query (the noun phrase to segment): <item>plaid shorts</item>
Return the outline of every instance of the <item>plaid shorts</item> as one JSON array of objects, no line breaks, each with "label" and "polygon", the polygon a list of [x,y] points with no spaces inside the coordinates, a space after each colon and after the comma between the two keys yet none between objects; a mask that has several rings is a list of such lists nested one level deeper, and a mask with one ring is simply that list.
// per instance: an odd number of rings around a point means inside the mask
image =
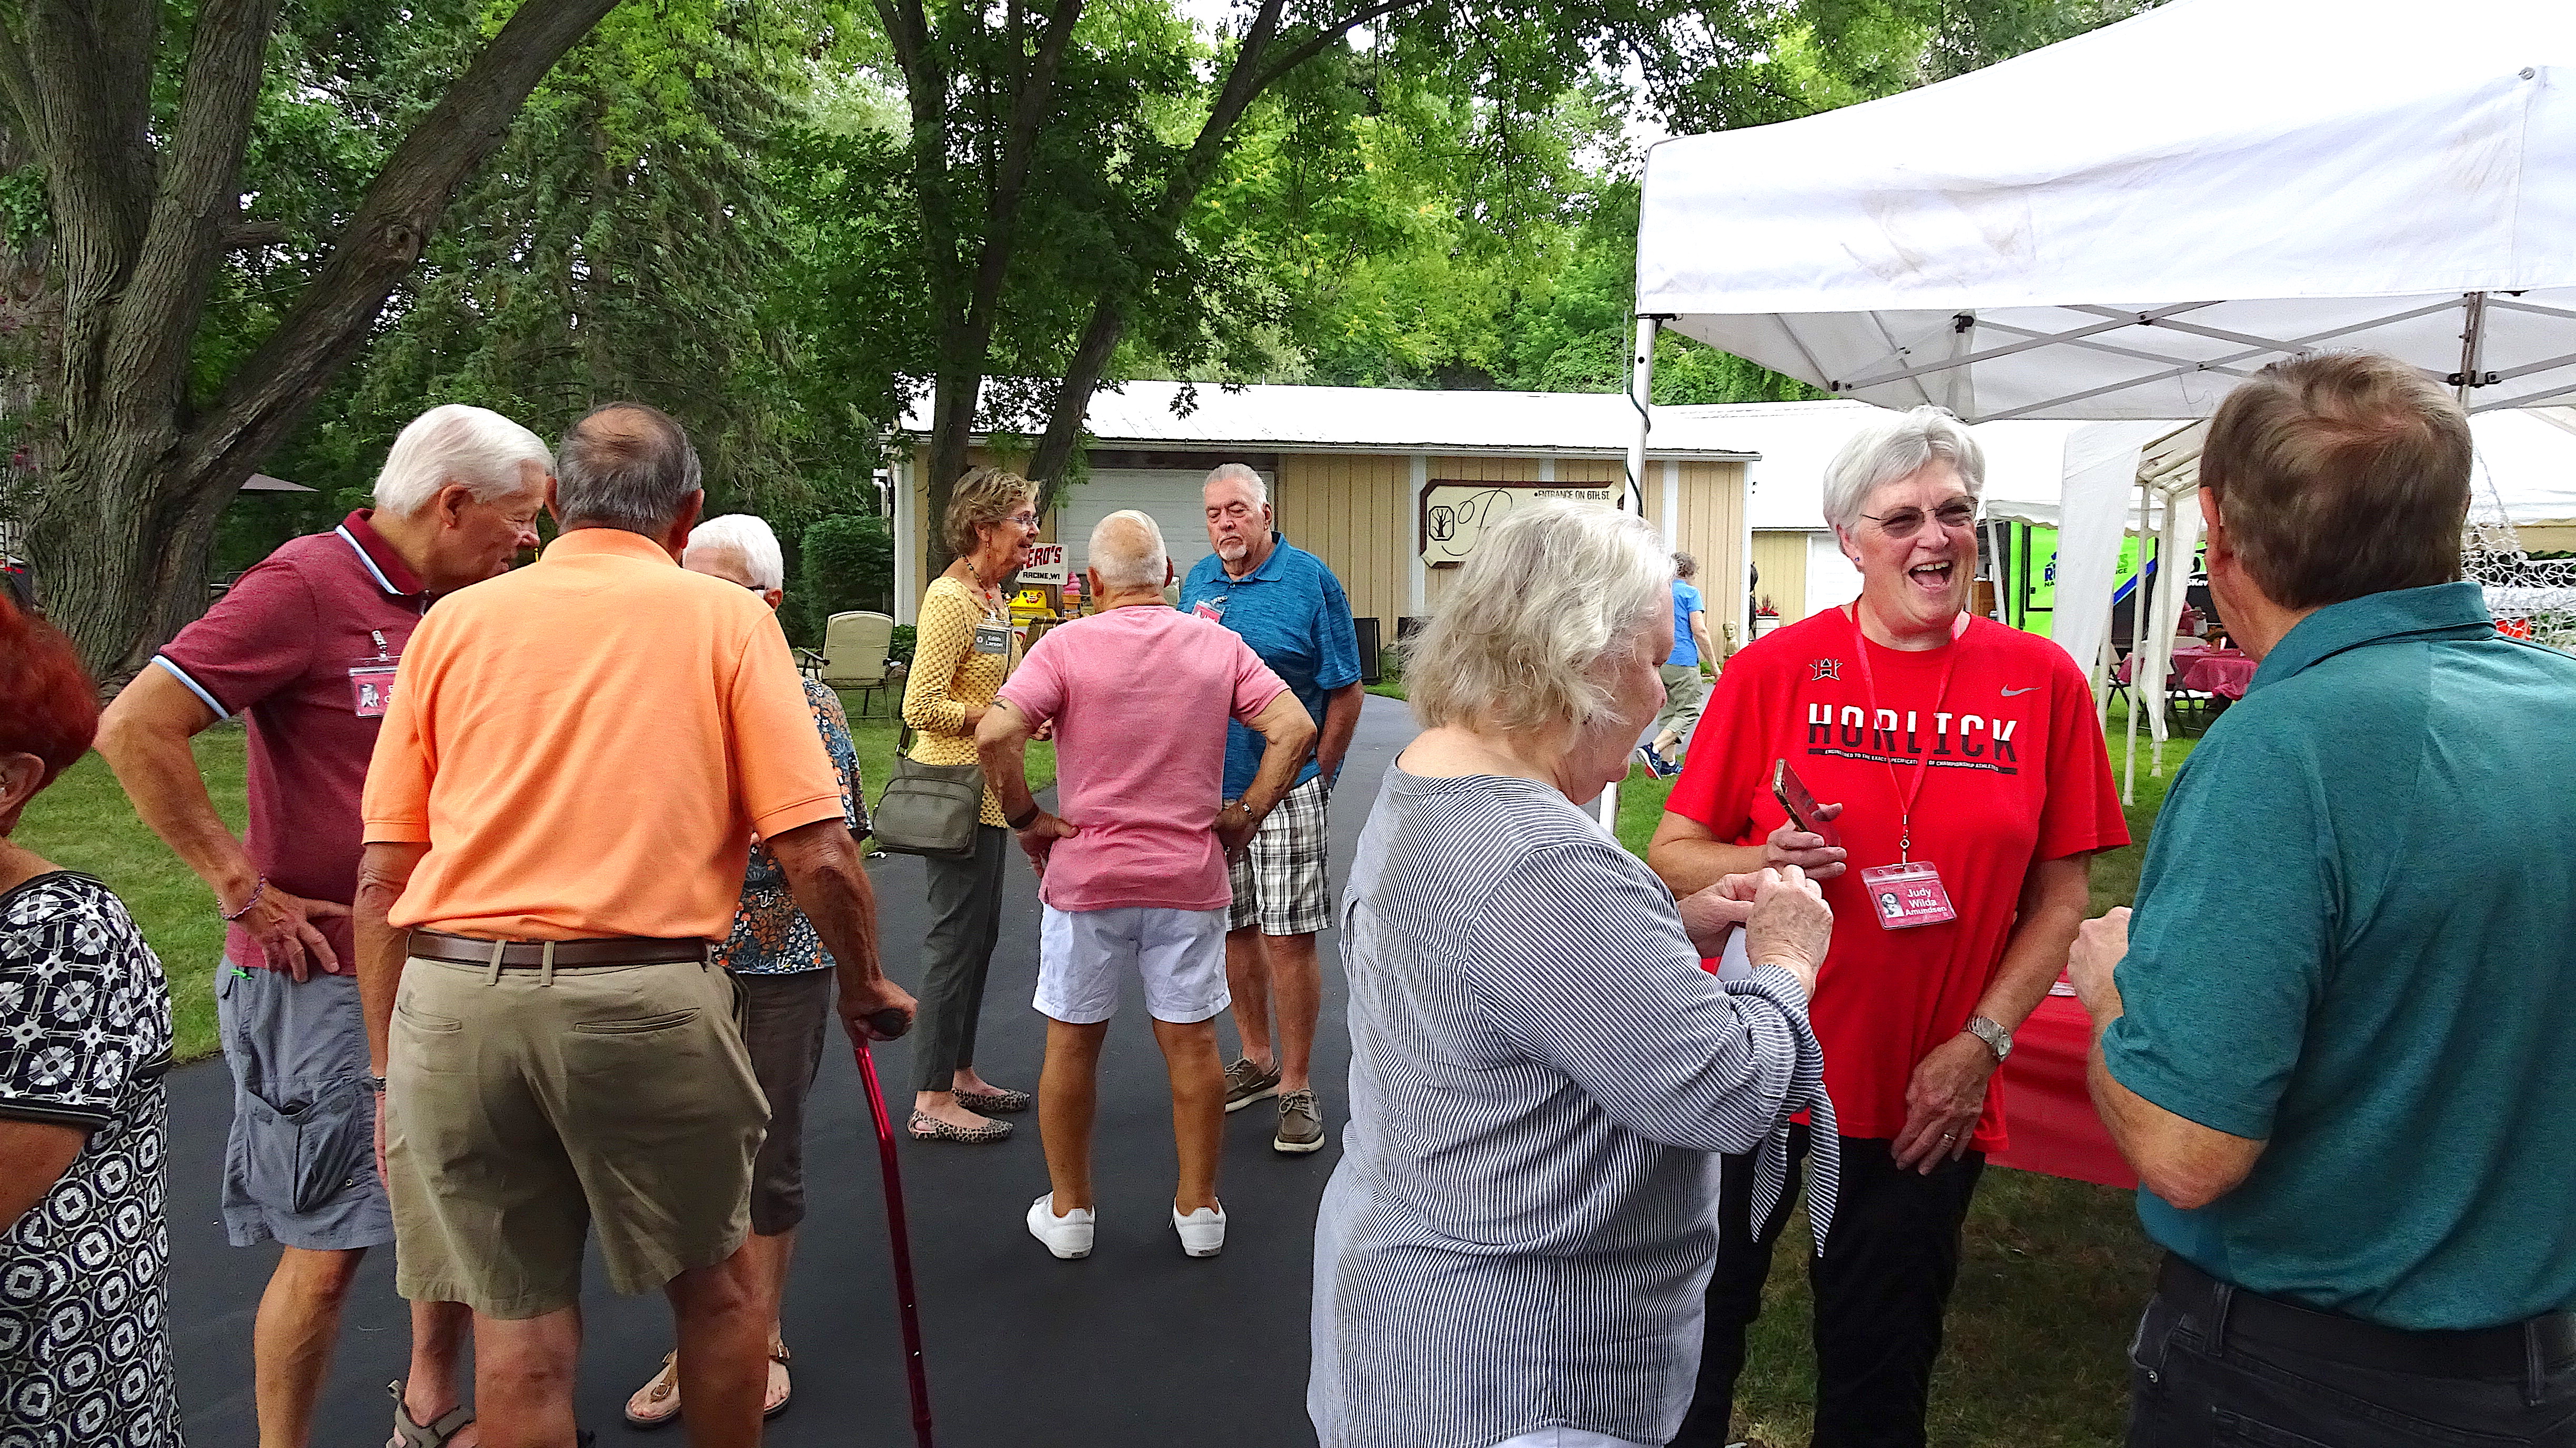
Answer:
[{"label": "plaid shorts", "polygon": [[1290,791],[1263,821],[1245,855],[1231,862],[1232,903],[1229,929],[1240,929],[1257,924],[1265,936],[1309,935],[1323,930],[1330,917],[1327,878],[1327,796],[1321,774]]}]

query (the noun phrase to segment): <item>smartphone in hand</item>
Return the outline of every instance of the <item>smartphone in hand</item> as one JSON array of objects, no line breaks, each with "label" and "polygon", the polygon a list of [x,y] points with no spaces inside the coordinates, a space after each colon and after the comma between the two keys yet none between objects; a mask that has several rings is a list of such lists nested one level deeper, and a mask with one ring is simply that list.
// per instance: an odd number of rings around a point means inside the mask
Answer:
[{"label": "smartphone in hand", "polygon": [[1775,796],[1793,823],[1803,830],[1821,837],[1827,847],[1840,847],[1842,842],[1833,824],[1818,817],[1818,803],[1784,758],[1776,761],[1773,782]]}]

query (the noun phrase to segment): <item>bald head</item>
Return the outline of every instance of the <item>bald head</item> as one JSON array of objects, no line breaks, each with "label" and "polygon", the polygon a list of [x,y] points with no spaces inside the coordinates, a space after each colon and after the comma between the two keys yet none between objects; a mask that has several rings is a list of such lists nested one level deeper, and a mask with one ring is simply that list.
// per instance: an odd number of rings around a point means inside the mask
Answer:
[{"label": "bald head", "polygon": [[564,434],[557,453],[555,507],[565,527],[613,527],[657,537],[669,528],[701,484],[700,462],[684,430],[670,416],[646,404],[620,401],[593,410]]},{"label": "bald head", "polygon": [[1095,527],[1089,540],[1088,567],[1105,591],[1160,590],[1170,578],[1167,550],[1158,526],[1150,516],[1137,510],[1123,510],[1106,515]]}]

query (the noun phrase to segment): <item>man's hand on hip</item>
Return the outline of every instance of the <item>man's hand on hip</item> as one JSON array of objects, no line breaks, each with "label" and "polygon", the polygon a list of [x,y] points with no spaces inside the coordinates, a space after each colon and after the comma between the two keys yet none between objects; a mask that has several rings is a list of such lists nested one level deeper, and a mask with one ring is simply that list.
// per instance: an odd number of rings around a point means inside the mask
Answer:
[{"label": "man's hand on hip", "polygon": [[351,917],[349,907],[326,901],[312,900],[286,893],[272,883],[265,888],[237,922],[249,933],[271,968],[285,970],[298,984],[307,980],[316,967],[324,974],[355,973],[355,962],[341,963],[317,922]]},{"label": "man's hand on hip", "polygon": [[1019,844],[1037,872],[1042,878],[1052,849],[1057,841],[1074,837],[1079,831],[1068,822],[1050,812],[1040,811],[1037,817],[1015,832]]}]

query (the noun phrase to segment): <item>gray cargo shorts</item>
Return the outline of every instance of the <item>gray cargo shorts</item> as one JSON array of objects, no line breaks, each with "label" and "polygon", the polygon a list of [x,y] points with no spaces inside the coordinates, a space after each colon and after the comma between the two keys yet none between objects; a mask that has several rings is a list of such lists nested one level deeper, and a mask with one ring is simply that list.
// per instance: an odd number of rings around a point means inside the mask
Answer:
[{"label": "gray cargo shorts", "polygon": [[230,1244],[249,1247],[267,1239],[309,1250],[350,1250],[385,1245],[395,1240],[389,1203],[373,1164],[373,1098],[365,1083],[369,1057],[355,977],[315,973],[299,984],[287,972],[238,967],[227,959],[219,963],[216,994],[221,1045],[235,1083],[235,1103],[224,1160],[221,1211]]}]

